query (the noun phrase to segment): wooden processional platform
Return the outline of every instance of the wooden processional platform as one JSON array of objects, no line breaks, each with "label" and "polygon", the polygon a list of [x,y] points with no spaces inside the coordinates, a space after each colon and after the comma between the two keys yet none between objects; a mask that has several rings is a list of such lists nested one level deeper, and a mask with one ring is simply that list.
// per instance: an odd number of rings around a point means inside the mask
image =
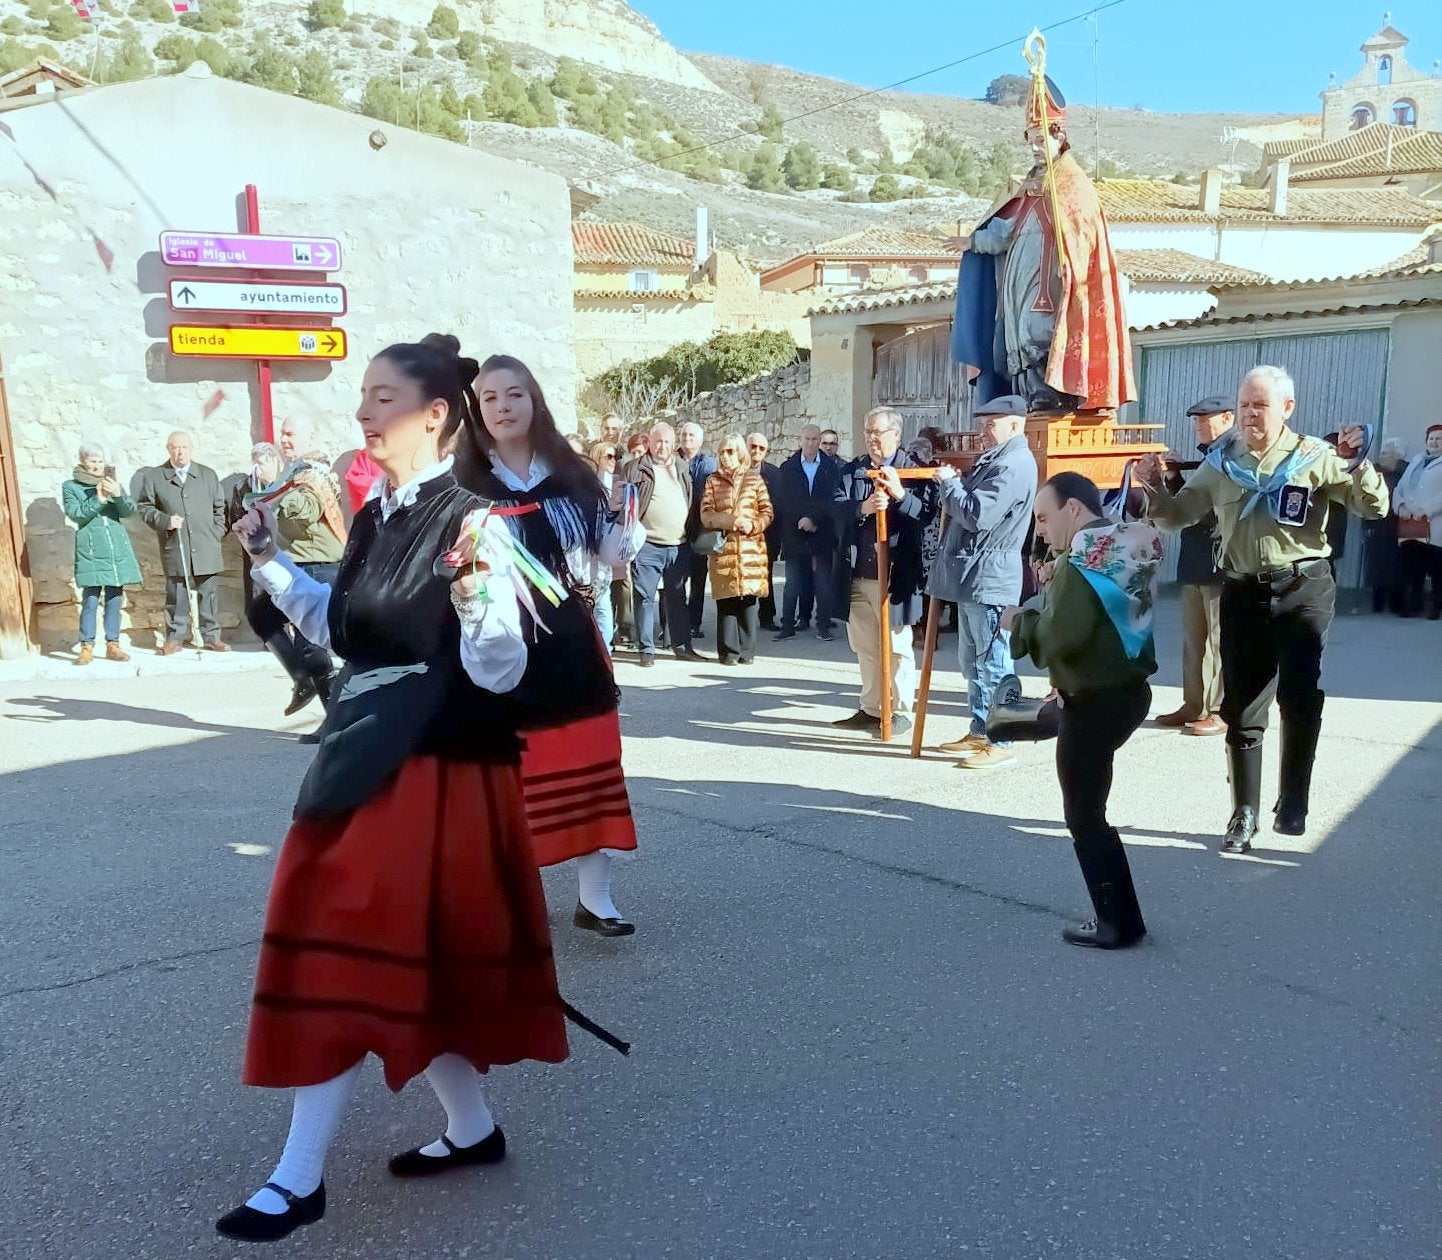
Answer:
[{"label": "wooden processional platform", "polygon": [[[1094,412],[1039,412],[1028,416],[1025,432],[1028,444],[1038,464],[1039,484],[1062,471],[1078,471],[1106,491],[1122,486],[1128,465],[1149,453],[1166,453],[1168,445],[1158,439],[1166,426],[1117,422],[1114,411]],[[891,739],[890,636],[886,631],[889,597],[886,580],[889,569],[884,514],[878,517],[878,544],[881,578],[879,611],[882,689],[882,741]],[[910,755],[920,758],[921,754],[941,601],[933,597],[928,602],[924,645]],[[982,452],[978,433],[948,434],[949,448],[936,452],[936,458],[966,473]],[[930,469],[898,470],[905,480],[930,477]],[[939,531],[945,531],[945,513],[938,522]]]}]

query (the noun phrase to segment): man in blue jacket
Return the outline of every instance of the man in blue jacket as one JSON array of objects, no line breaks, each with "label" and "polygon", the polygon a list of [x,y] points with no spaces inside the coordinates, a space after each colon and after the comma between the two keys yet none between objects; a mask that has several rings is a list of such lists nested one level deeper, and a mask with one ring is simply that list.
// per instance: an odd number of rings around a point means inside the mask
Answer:
[{"label": "man in blue jacket", "polygon": [[967,678],[970,731],[962,740],[940,744],[941,751],[962,755],[961,768],[984,771],[1011,764],[1017,759],[1009,745],[989,743],[985,730],[996,686],[1014,670],[1009,633],[1001,627],[1001,612],[1021,599],[1024,547],[1036,493],[1039,468],[1025,438],[1027,400],[1008,394],[976,409],[983,452],[964,477],[946,463],[936,469],[940,509],[946,512],[946,527],[931,574],[928,594],[958,605],[958,645],[960,668]]}]

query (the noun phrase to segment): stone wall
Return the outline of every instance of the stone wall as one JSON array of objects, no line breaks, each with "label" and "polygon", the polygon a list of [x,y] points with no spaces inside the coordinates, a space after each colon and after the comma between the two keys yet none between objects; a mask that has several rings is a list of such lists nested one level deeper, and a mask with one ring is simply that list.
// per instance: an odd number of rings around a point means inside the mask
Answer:
[{"label": "stone wall", "polygon": [[674,425],[690,422],[699,423],[707,434],[707,447],[713,449],[718,436],[733,432],[744,434],[759,429],[770,441],[772,462],[778,462],[798,448],[800,431],[806,424],[816,422],[810,410],[810,362],[800,362],[793,365],[700,395],[692,403],[662,417]]},{"label": "stone wall", "polygon": [[[380,347],[435,331],[453,332],[476,358],[500,351],[517,354],[536,371],[563,430],[575,423],[572,272],[568,189],[559,177],[344,112],[213,77],[199,63],[185,74],[102,88],[4,114],[15,139],[0,144],[0,341],[34,602],[30,638],[49,648],[76,641],[73,534],[58,501],[81,441],[99,440],[126,482],[139,467],[164,462],[166,434],[179,427],[195,434],[197,460],[224,476],[249,467],[249,449],[260,434],[253,362],[173,358],[166,347],[169,312],[157,236],[165,228],[236,232],[246,183],[258,186],[263,232],[336,236],[343,248],[343,270],[330,277],[349,289],[350,313],[335,322],[350,335],[347,361],[275,363],[274,415],[306,415],[333,456],[358,446],[354,410],[366,361]],[[157,541],[143,526],[131,526],[146,585],[127,592],[127,628],[148,645],[163,605]],[[227,543],[232,559],[221,610],[226,626],[241,622],[240,551]]]}]

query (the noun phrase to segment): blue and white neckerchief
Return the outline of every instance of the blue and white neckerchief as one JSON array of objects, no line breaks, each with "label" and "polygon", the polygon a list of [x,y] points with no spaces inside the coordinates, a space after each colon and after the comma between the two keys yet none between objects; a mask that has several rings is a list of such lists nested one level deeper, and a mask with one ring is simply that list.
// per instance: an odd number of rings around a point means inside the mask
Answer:
[{"label": "blue and white neckerchief", "polygon": [[1296,523],[1295,519],[1283,512],[1283,496],[1288,486],[1297,484],[1296,480],[1305,469],[1332,449],[1324,441],[1308,436],[1300,436],[1296,446],[1267,478],[1260,478],[1256,469],[1243,467],[1236,457],[1237,441],[1219,442],[1208,451],[1205,462],[1230,480],[1250,496],[1239,516],[1244,520],[1261,504],[1265,503],[1273,520],[1279,523]]}]

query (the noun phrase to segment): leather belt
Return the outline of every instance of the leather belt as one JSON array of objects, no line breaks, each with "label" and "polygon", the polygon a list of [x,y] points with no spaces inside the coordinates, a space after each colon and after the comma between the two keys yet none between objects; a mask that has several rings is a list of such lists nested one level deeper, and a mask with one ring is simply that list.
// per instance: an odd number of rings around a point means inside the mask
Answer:
[{"label": "leather belt", "polygon": [[1229,569],[1222,570],[1225,580],[1238,583],[1251,583],[1267,585],[1314,571],[1311,566],[1328,564],[1326,560],[1320,557],[1311,557],[1276,568],[1261,570],[1255,573],[1243,573]]}]

